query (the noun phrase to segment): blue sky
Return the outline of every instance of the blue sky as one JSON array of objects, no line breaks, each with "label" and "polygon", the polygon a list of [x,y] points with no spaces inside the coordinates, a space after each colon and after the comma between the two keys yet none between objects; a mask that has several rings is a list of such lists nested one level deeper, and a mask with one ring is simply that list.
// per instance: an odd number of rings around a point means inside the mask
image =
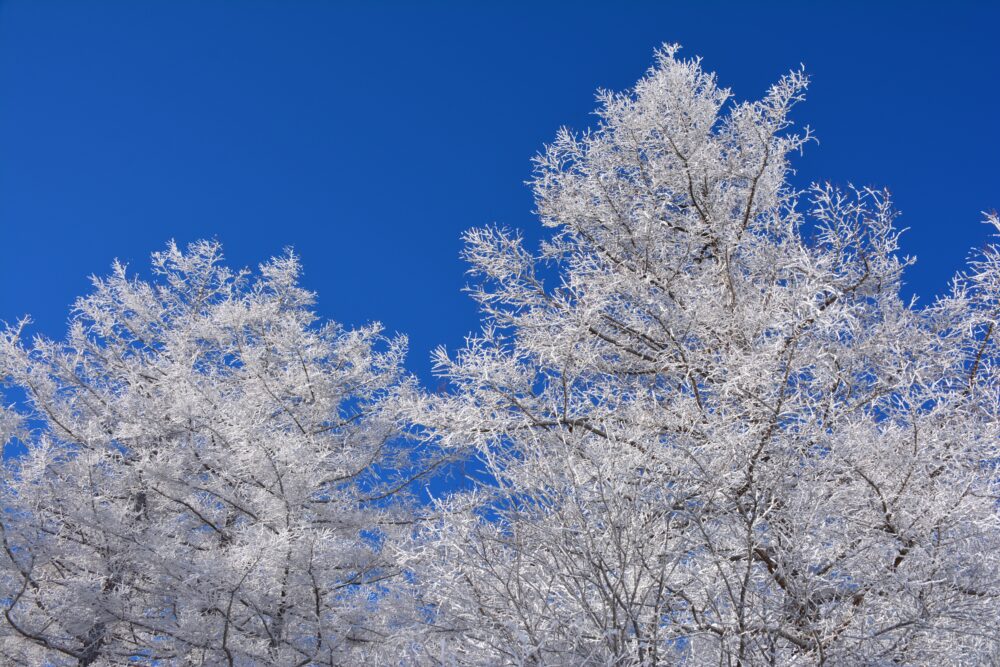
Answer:
[{"label": "blue sky", "polygon": [[979,211],[1000,207],[1000,51],[996,38],[1000,5],[961,3],[726,3],[664,2],[486,3],[182,2],[57,2],[12,0],[0,5],[0,321],[31,313],[40,332],[61,336],[72,299],[88,290],[87,275],[105,273],[116,256],[143,270],[149,254],[171,239],[219,238],[232,265],[254,265],[291,244],[304,259],[306,286],[319,292],[319,314],[353,325],[376,320],[411,337],[410,367],[431,385],[429,351],[439,343],[455,347],[479,322],[472,302],[460,291],[466,280],[459,254],[462,229],[495,222],[524,230],[531,241],[542,233],[531,212],[530,159],[562,124],[581,129],[592,123],[595,88],[628,88],[651,63],[653,49],[665,41],[681,42],[741,98],[756,97],[779,75],[803,62],[813,79],[808,101],[797,109],[796,121],[813,127],[820,141],[796,162],[798,178],[889,187],[903,213],[903,249],[920,260],[907,276],[907,290],[927,301],[942,290],[972,248],[988,240]]}]

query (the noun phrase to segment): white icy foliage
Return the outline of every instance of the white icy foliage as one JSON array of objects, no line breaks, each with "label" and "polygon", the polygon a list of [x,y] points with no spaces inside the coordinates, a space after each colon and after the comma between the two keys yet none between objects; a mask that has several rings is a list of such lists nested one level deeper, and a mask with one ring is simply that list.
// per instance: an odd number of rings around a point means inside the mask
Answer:
[{"label": "white icy foliage", "polygon": [[[955,279],[948,295],[925,307],[903,301],[894,211],[885,192],[818,185],[802,193],[789,184],[789,157],[811,139],[792,130],[789,113],[808,85],[801,71],[780,79],[761,101],[737,103],[696,60],[682,60],[669,45],[632,92],[601,94],[600,126],[581,136],[563,130],[538,160],[534,183],[538,212],[551,233],[537,254],[504,229],[474,229],[465,237],[484,329],[453,356],[439,350],[435,361],[451,392],[422,394],[401,369],[405,343],[373,326],[352,331],[317,321],[294,255],[275,258],[255,273],[228,271],[214,242],[154,254],[154,280],[136,280],[120,264],[76,305],[66,341],[26,340],[25,322],[0,333],[0,379],[10,390],[0,405],[0,436],[7,450],[0,491],[0,662],[13,665],[601,665],[975,665],[1000,663],[1000,515],[998,511],[1000,248],[988,244]],[[420,507],[406,491],[450,458],[464,458],[471,487]]]},{"label": "white icy foliage", "polygon": [[22,327],[9,329],[0,344],[0,379],[24,391],[26,420],[7,410],[0,414],[4,440],[17,433],[28,451],[8,464],[3,483],[1,594],[5,619],[0,624],[0,662],[13,665],[337,665],[369,659],[384,647],[391,615],[383,611],[403,604],[380,584],[400,571],[383,544],[404,526],[409,512],[388,499],[403,487],[415,450],[398,446],[403,427],[396,404],[413,388],[401,368],[405,339],[385,339],[377,325],[351,331],[318,320],[310,309],[315,296],[298,286],[299,262],[291,253],[270,260],[254,275],[224,268],[218,243],[198,242],[183,251],[172,244],[153,256],[154,281],[133,279],[119,263],[108,278],[94,278],[94,293],[77,301],[66,341],[23,341]]},{"label": "white icy foliage", "polygon": [[553,233],[536,256],[515,235],[494,228],[469,231],[466,254],[479,281],[472,291],[485,314],[484,332],[452,357],[440,351],[437,364],[456,392],[423,400],[419,416],[449,449],[471,448],[487,471],[477,489],[441,500],[405,555],[419,583],[428,622],[413,630],[413,644],[429,665],[633,665],[992,664],[1000,659],[997,645],[1000,548],[995,464],[1000,433],[996,332],[1000,291],[1000,252],[992,245],[955,282],[952,294],[925,308],[902,301],[894,213],[885,192],[817,186],[803,193],[790,186],[788,156],[811,137],[790,130],[789,110],[802,96],[808,80],[796,71],[779,80],[761,101],[737,103],[696,60],[683,60],[668,46],[632,93],[600,95],[600,127],[580,136],[564,130],[538,159],[534,184],[539,215]]}]

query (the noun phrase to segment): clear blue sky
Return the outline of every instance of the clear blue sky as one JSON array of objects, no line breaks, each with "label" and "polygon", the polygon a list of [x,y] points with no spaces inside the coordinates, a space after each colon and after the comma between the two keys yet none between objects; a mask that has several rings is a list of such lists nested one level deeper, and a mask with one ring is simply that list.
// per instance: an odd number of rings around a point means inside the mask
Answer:
[{"label": "clear blue sky", "polygon": [[804,62],[813,79],[808,102],[797,109],[797,121],[813,126],[820,140],[797,163],[800,179],[889,186],[903,215],[904,251],[920,257],[907,287],[926,301],[941,290],[972,248],[988,239],[979,211],[1000,206],[1000,38],[1000,4],[892,3],[473,3],[195,2],[14,1],[0,5],[0,320],[32,313],[38,331],[61,337],[71,300],[88,290],[86,275],[105,272],[115,256],[144,269],[149,253],[171,239],[219,238],[232,265],[252,265],[292,244],[304,259],[306,285],[319,292],[319,314],[353,325],[376,319],[411,337],[410,367],[430,384],[428,352],[441,342],[453,347],[478,323],[473,303],[459,291],[466,281],[459,255],[461,230],[493,222],[524,229],[530,240],[540,237],[527,186],[531,158],[563,123],[579,129],[591,124],[595,88],[627,88],[650,66],[653,49],[664,41],[681,42],[687,55],[700,54],[739,98],[758,96],[780,74]]}]

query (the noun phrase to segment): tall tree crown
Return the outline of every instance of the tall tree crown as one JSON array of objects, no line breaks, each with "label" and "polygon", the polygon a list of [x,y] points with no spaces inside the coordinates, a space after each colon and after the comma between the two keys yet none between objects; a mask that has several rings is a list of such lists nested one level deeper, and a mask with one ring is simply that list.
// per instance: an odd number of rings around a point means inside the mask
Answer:
[{"label": "tall tree crown", "polygon": [[924,308],[899,298],[901,275],[910,260],[899,257],[894,213],[887,192],[817,185],[801,192],[790,184],[789,156],[810,140],[809,131],[793,133],[788,113],[808,85],[801,71],[782,77],[759,102],[736,102],[696,60],[684,60],[668,45],[632,92],[600,94],[599,128],[580,135],[564,130],[536,160],[535,193],[540,220],[553,231],[538,253],[529,252],[516,234],[494,228],[469,231],[466,254],[479,280],[471,290],[485,312],[485,329],[454,356],[438,351],[438,367],[458,391],[428,404],[429,418],[443,441],[457,448],[472,445],[495,482],[444,500],[410,556],[424,572],[426,601],[437,611],[427,655],[446,664],[644,665],[649,664],[981,663],[997,657],[997,545],[996,473],[998,414],[995,329],[1000,263],[992,245],[955,282],[951,294]]}]

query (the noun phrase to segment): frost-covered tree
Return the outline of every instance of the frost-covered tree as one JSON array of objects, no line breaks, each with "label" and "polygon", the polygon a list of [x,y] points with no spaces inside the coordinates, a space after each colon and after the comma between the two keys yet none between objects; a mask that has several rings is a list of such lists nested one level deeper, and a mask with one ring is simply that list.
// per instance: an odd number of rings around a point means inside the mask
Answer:
[{"label": "frost-covered tree", "polygon": [[119,263],[109,277],[95,280],[93,294],[77,301],[66,341],[23,340],[22,327],[7,329],[0,344],[0,374],[23,408],[0,413],[0,434],[9,445],[3,482],[0,660],[4,665],[340,665],[375,660],[393,621],[389,612],[405,604],[384,584],[400,572],[384,545],[409,519],[397,497],[415,463],[414,449],[398,445],[403,429],[397,404],[413,387],[400,365],[406,341],[384,337],[377,325],[351,331],[317,319],[311,309],[315,296],[298,285],[300,265],[291,253],[271,260],[255,274],[224,268],[218,243],[198,242],[182,251],[172,244],[153,256],[153,281],[133,279]]},{"label": "frost-covered tree", "polygon": [[632,92],[600,94],[599,128],[579,136],[564,130],[538,159],[534,186],[539,216],[552,233],[536,254],[509,231],[482,228],[468,233],[466,255],[479,279],[471,290],[484,311],[485,329],[453,357],[441,351],[436,362],[456,391],[426,400],[422,416],[447,448],[473,447],[484,468],[477,489],[443,498],[407,556],[419,579],[427,616],[413,640],[428,663],[482,665],[619,665],[994,664],[1000,660],[1000,549],[996,471],[1000,425],[997,324],[1000,289],[1000,252],[991,245],[955,280],[950,294],[925,307],[902,300],[895,216],[885,192],[819,186],[800,192],[790,182],[789,158],[811,135],[792,131],[788,113],[808,84],[800,71],[781,78],[760,101],[738,102],[693,60],[680,59],[670,45]]}]

